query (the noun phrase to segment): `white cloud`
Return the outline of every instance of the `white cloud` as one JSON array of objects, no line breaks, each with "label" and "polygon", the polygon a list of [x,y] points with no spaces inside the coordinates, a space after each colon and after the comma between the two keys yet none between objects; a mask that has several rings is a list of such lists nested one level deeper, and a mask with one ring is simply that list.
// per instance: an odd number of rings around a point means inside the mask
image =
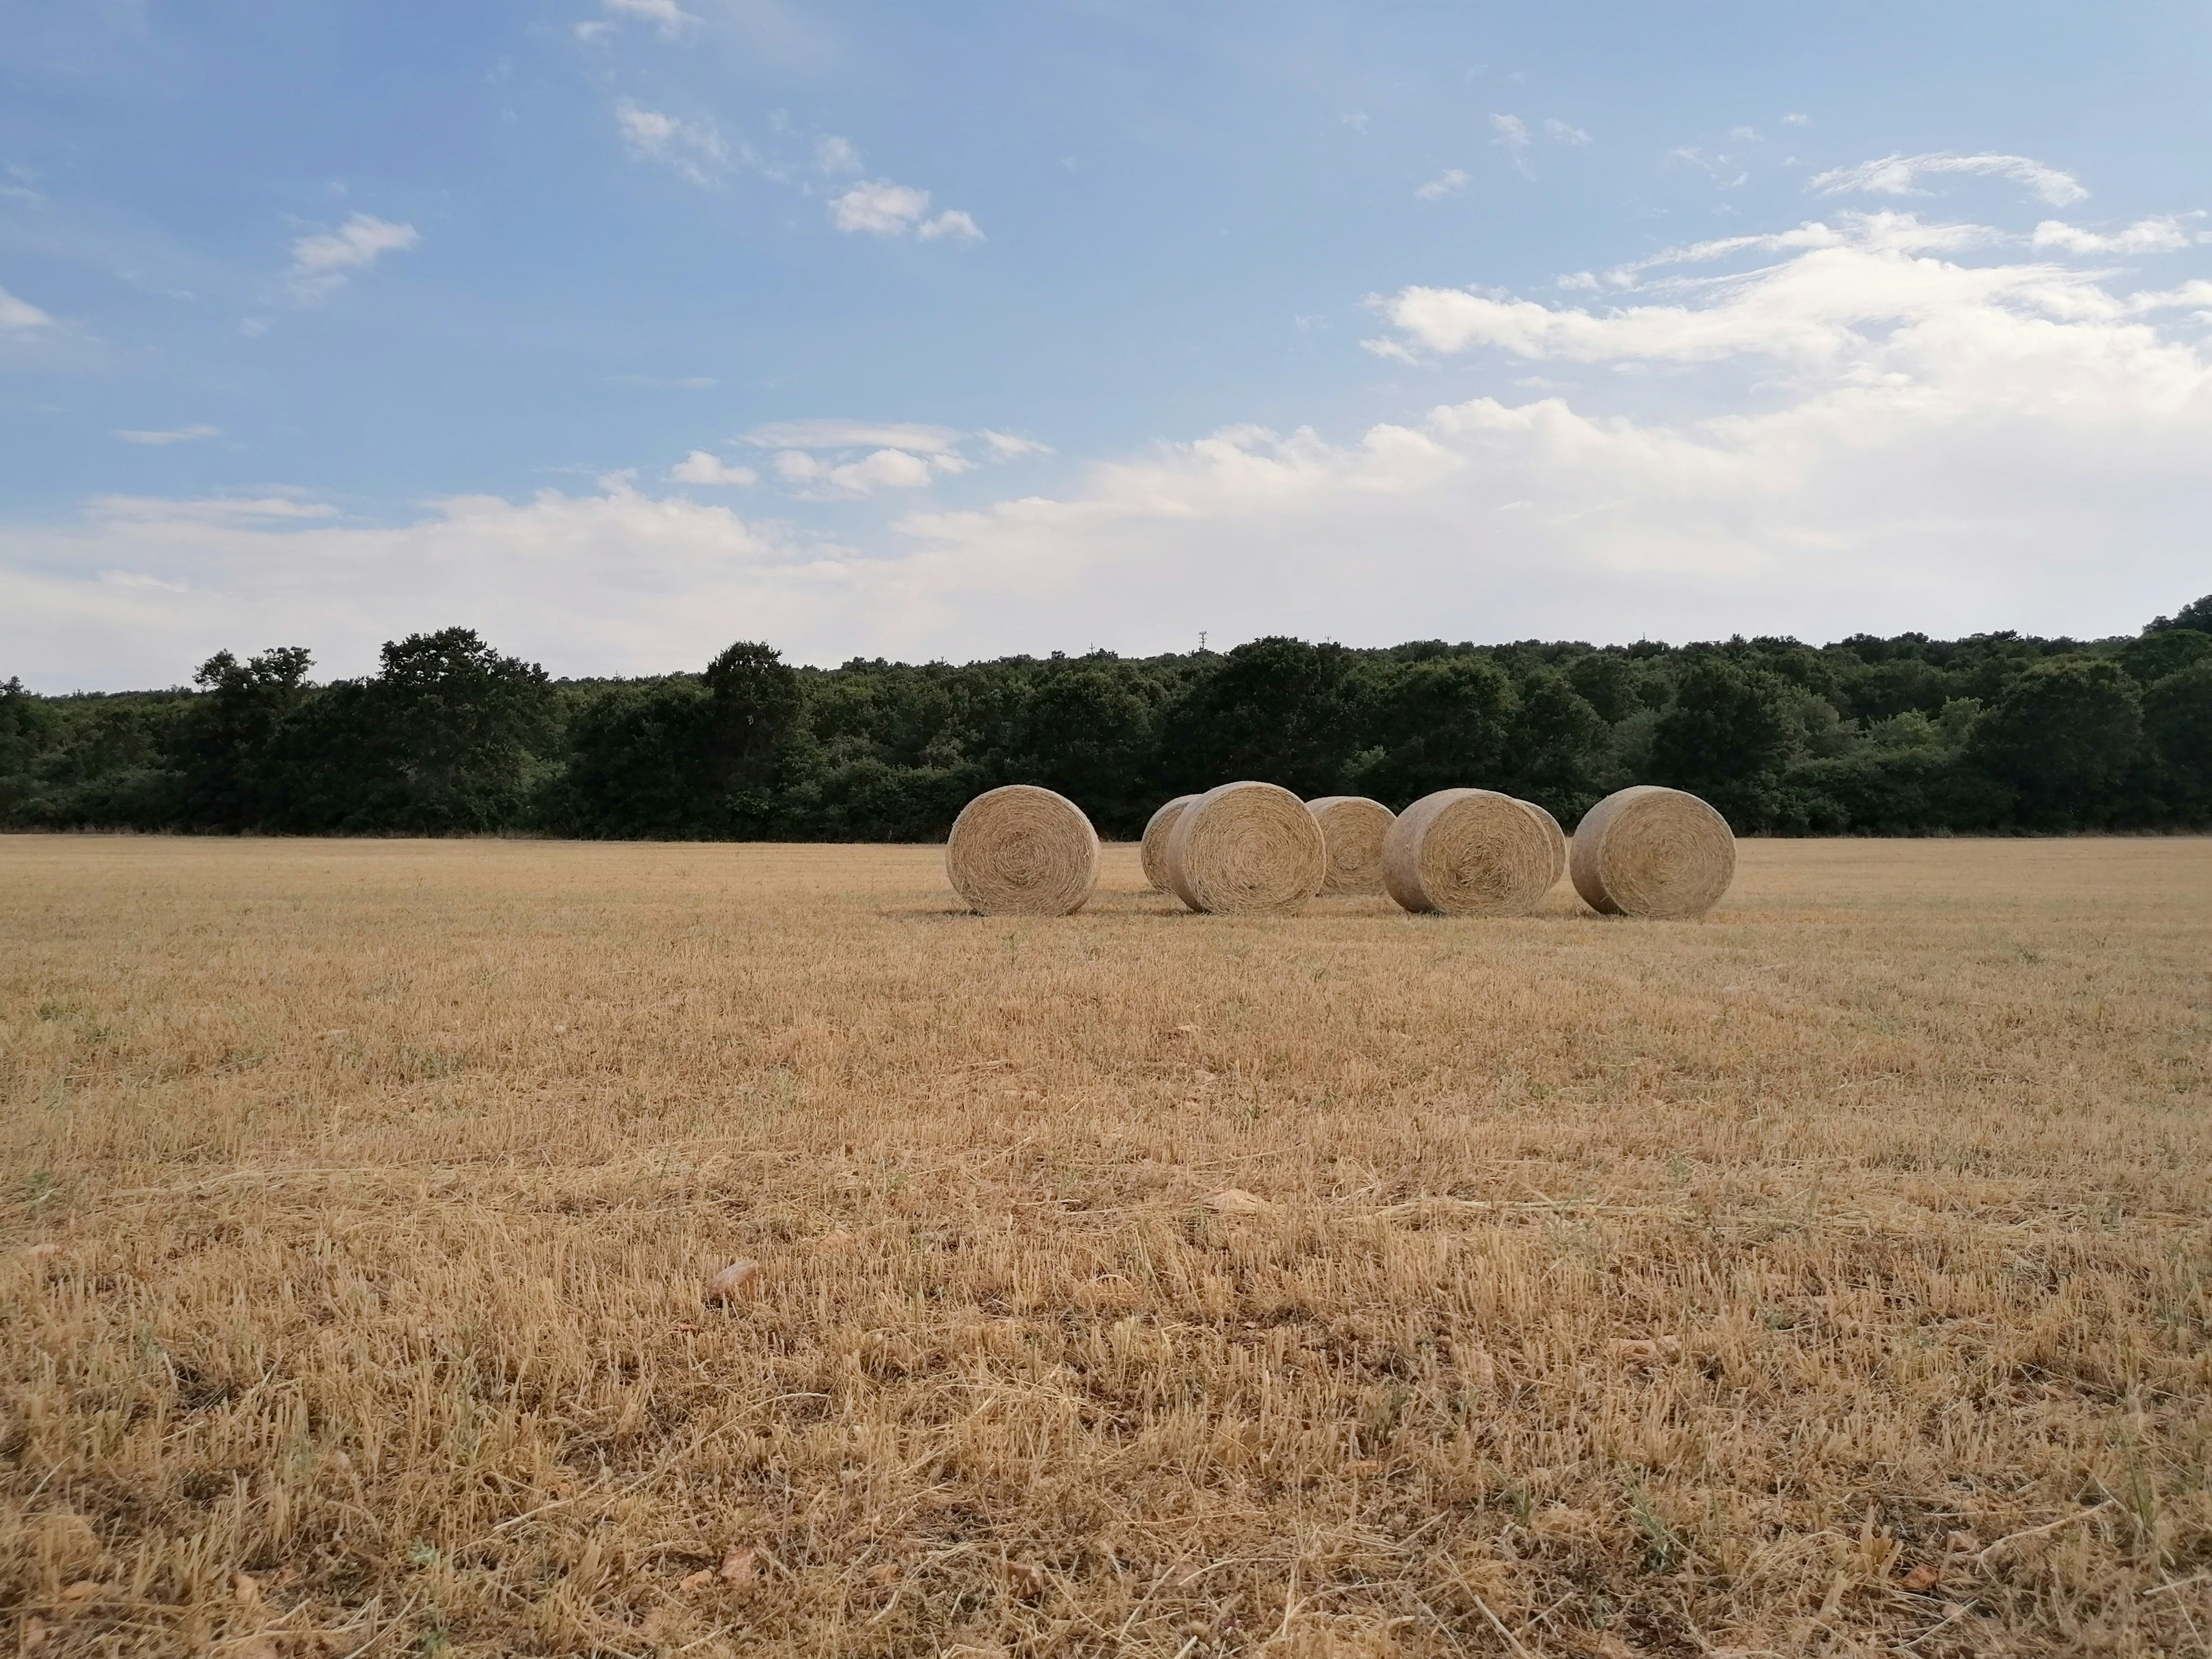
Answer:
[{"label": "white cloud", "polygon": [[1051,447],[1036,440],[984,428],[976,434],[986,443],[996,459],[1010,459],[1026,455],[1049,455],[1055,453]]},{"label": "white cloud", "polygon": [[1542,126],[1547,137],[1555,142],[1575,145],[1586,145],[1592,142],[1591,135],[1586,131],[1555,118],[1547,118]]},{"label": "white cloud", "polygon": [[613,16],[634,18],[653,24],[663,39],[673,39],[700,21],[696,16],[683,10],[675,0],[603,0],[605,9]]},{"label": "white cloud", "polygon": [[[986,655],[1092,640],[1134,653],[1280,631],[1376,644],[1417,635],[1612,639],[2012,628],[2086,635],[2130,629],[2202,589],[2202,526],[2212,510],[2212,343],[2184,313],[2212,309],[2212,279],[2143,291],[2014,251],[1976,228],[1926,227],[1896,214],[1727,240],[1772,263],[1748,273],[1673,277],[1633,307],[1551,308],[1509,295],[1406,288],[1383,303],[1408,354],[1493,348],[1539,366],[1591,362],[1653,375],[1609,405],[1610,374],[1586,390],[1467,398],[1378,423],[1350,438],[1237,427],[1089,467],[1059,495],[1007,499],[978,511],[909,510],[859,548],[806,540],[676,494],[657,500],[617,479],[594,495],[446,501],[395,526],[336,522],[331,507],[282,494],[216,502],[111,501],[68,526],[8,525],[0,581],[0,658],[38,685],[164,684],[216,648],[308,641],[326,673],[361,672],[380,639],[457,621],[569,674],[693,668],[737,635],[769,638],[799,659]],[[883,428],[823,421],[785,433],[775,469],[807,494],[908,495],[972,437],[928,427],[935,449],[871,441]],[[185,592],[102,581],[118,571],[188,587]],[[1702,243],[1679,263],[1730,258]]]},{"label": "white cloud", "polygon": [[1823,172],[1810,181],[1810,188],[1821,194],[1835,194],[1851,191],[1897,195],[1926,195],[1917,182],[1923,175],[1954,173],[2004,177],[2014,180],[2051,205],[2064,206],[2086,198],[2089,192],[2071,175],[2027,157],[1997,154],[1965,155],[1941,153],[1906,156],[1894,155],[1849,167]]},{"label": "white cloud", "polygon": [[971,216],[962,210],[948,210],[927,219],[931,200],[930,192],[882,179],[855,185],[830,203],[831,222],[839,230],[896,237],[914,230],[923,240],[942,238],[981,240],[984,234]]},{"label": "white cloud", "polygon": [[421,236],[414,226],[386,221],[358,212],[334,230],[315,233],[296,239],[292,246],[292,262],[283,275],[294,296],[302,304],[315,304],[345,284],[354,271],[367,268],[386,253],[411,250],[419,245]]},{"label": "white cloud", "polygon": [[816,140],[815,151],[816,167],[824,173],[851,173],[861,171],[862,164],[860,152],[849,140],[835,135],[826,135]]},{"label": "white cloud", "polygon": [[865,496],[888,489],[915,489],[928,485],[937,470],[962,471],[969,465],[959,457],[926,458],[893,448],[882,448],[848,463],[829,462],[804,451],[790,450],[777,453],[773,462],[778,475],[788,483],[807,486],[813,495]]},{"label": "white cloud", "polygon": [[952,453],[966,434],[957,428],[919,423],[880,422],[835,419],[810,419],[775,422],[755,428],[744,434],[744,441],[759,447],[804,450],[831,450],[887,447],[929,454]]},{"label": "white cloud", "polygon": [[717,183],[728,162],[728,149],[712,120],[689,121],[643,107],[625,98],[616,102],[615,115],[625,147],[635,158],[661,162],[689,182],[703,186]]},{"label": "white cloud", "polygon": [[917,234],[923,240],[936,240],[946,237],[972,240],[985,240],[980,228],[971,216],[963,210],[946,210],[919,226]]},{"label": "white cloud", "polygon": [[2185,230],[2176,216],[2160,216],[2144,219],[2112,234],[2100,234],[2056,221],[2040,222],[2033,234],[2033,245],[2039,249],[2053,248],[2076,253],[2129,253],[2176,251],[2205,238]]},{"label": "white cloud", "polygon": [[1531,139],[1526,122],[1516,115],[1492,113],[1489,119],[1493,134],[1492,143],[1506,149],[1516,169],[1527,176],[1530,173],[1524,155]]},{"label": "white cloud", "polygon": [[1811,118],[1808,115],[1799,112],[1786,113],[1782,118],[1783,124],[1786,125],[1803,127],[1811,125]]},{"label": "white cloud", "polygon": [[47,313],[8,292],[5,289],[0,289],[0,329],[17,329],[51,328],[56,326],[54,320]]},{"label": "white cloud", "polygon": [[1749,181],[1750,174],[1735,158],[1726,155],[1711,155],[1694,146],[1677,147],[1668,153],[1668,159],[1694,167],[1706,173],[1718,188],[1727,190],[1741,188]]},{"label": "white cloud", "polygon": [[222,523],[246,520],[312,520],[335,518],[338,511],[331,505],[303,501],[289,495],[259,497],[221,497],[185,500],[109,495],[95,496],[87,504],[89,514],[97,519],[120,521],[186,521]]},{"label": "white cloud", "polygon": [[220,428],[211,425],[194,425],[179,428],[164,430],[116,429],[113,435],[125,441],[137,445],[156,447],[211,439],[221,435]]},{"label": "white cloud", "polygon": [[101,585],[111,587],[150,590],[179,593],[191,591],[189,583],[180,580],[163,578],[141,573],[110,569],[100,572],[97,579]]},{"label": "white cloud", "polygon": [[1469,175],[1462,169],[1450,168],[1434,179],[1418,187],[1413,194],[1422,200],[1436,200],[1461,190],[1469,182]]},{"label": "white cloud", "polygon": [[696,449],[690,452],[684,459],[671,470],[668,476],[676,482],[702,485],[749,486],[757,482],[759,474],[752,468],[726,464],[708,452]]}]

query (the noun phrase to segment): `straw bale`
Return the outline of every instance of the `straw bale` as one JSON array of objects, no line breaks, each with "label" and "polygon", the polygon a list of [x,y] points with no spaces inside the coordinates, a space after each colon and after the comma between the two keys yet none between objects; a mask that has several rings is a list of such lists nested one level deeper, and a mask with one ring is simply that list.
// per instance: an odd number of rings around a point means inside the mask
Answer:
[{"label": "straw bale", "polygon": [[1143,835],[1140,850],[1142,870],[1151,889],[1167,893],[1172,890],[1165,868],[1165,851],[1170,835],[1182,809],[1199,798],[1195,793],[1180,795],[1162,805],[1149,819]]},{"label": "straw bale", "polygon": [[1546,888],[1547,894],[1565,873],[1569,856],[1568,840],[1558,821],[1546,808],[1532,801],[1522,800],[1517,803],[1536,817],[1550,839],[1553,846],[1553,870]]},{"label": "straw bale", "polygon": [[1382,845],[1395,815],[1379,802],[1363,797],[1332,796],[1313,799],[1306,805],[1324,832],[1327,861],[1322,893],[1352,894],[1378,893],[1382,890]]},{"label": "straw bale", "polygon": [[1735,861],[1735,838],[1723,817],[1694,794],[1654,786],[1637,786],[1616,793],[1598,803],[1582,820],[1573,838],[1569,866],[1575,887],[1585,902],[1602,914],[1675,919],[1701,916],[1716,904],[1731,884]]},{"label": "straw bale", "polygon": [[1518,916],[1531,913],[1550,886],[1554,854],[1549,836],[1534,814],[1516,799],[1487,790],[1459,788],[1437,792],[1416,802],[1397,818],[1386,838],[1383,852],[1384,884],[1390,896],[1407,911],[1469,916]]},{"label": "straw bale", "polygon": [[1299,909],[1320,890],[1327,869],[1326,842],[1321,827],[1297,795],[1272,784],[1239,781],[1212,789],[1183,808],[1169,837],[1165,862],[1172,890],[1193,910],[1226,915],[1286,914]]},{"label": "straw bale", "polygon": [[955,820],[945,847],[947,876],[963,899],[981,914],[1064,915],[1080,908],[1096,887],[1099,862],[1098,840],[1087,817],[1071,800],[1036,785],[1011,785],[987,792],[971,800]]}]

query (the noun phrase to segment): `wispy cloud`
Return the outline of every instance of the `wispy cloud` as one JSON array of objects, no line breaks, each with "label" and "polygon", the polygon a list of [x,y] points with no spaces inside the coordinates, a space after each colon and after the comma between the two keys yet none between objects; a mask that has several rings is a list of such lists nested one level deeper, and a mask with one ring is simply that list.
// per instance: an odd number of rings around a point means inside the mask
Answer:
[{"label": "wispy cloud", "polygon": [[830,203],[830,221],[839,230],[896,238],[910,231],[922,240],[983,240],[983,234],[971,216],[962,210],[947,210],[928,218],[931,192],[883,179],[855,185]]},{"label": "wispy cloud", "polygon": [[608,17],[579,22],[574,30],[579,40],[592,41],[611,31],[617,20],[635,20],[652,25],[664,40],[674,40],[701,21],[697,16],[683,9],[675,0],[601,0]]},{"label": "wispy cloud", "polygon": [[88,508],[97,518],[118,520],[152,520],[218,523],[322,520],[337,517],[337,509],[333,506],[280,495],[257,497],[220,497],[186,501],[118,495],[103,495],[92,498]]},{"label": "wispy cloud", "polygon": [[1489,119],[1493,134],[1492,143],[1504,148],[1511,158],[1516,169],[1527,176],[1533,176],[1526,161],[1526,151],[1531,140],[1528,125],[1519,117],[1510,114],[1492,113]]},{"label": "wispy cloud", "polygon": [[57,326],[52,318],[40,308],[12,295],[4,289],[0,289],[0,329],[22,329],[52,328]]},{"label": "wispy cloud", "polygon": [[295,299],[303,305],[317,303],[345,285],[354,272],[368,267],[386,253],[412,250],[422,240],[415,226],[386,221],[357,212],[336,229],[299,237],[292,245],[292,261],[283,277]]},{"label": "wispy cloud", "polygon": [[2054,206],[2065,206],[2086,198],[2089,193],[2073,175],[2027,157],[2013,155],[1936,153],[1907,156],[1895,155],[1820,173],[1810,180],[1810,189],[1828,195],[1853,191],[1895,195],[1929,195],[1917,183],[1924,174],[1955,174],[1995,176],[2010,179]]},{"label": "wispy cloud", "polygon": [[815,165],[819,171],[828,174],[844,174],[855,173],[862,170],[862,159],[857,148],[849,139],[836,135],[823,135],[817,139],[815,144]]},{"label": "wispy cloud", "polygon": [[1555,142],[1573,145],[1586,145],[1593,142],[1591,135],[1586,131],[1555,118],[1547,118],[1543,124],[1543,130],[1547,137]]},{"label": "wispy cloud", "polygon": [[1450,168],[1417,188],[1414,192],[1417,198],[1425,200],[1437,200],[1463,189],[1469,182],[1469,175],[1460,168]]},{"label": "wispy cloud", "polygon": [[806,419],[770,423],[753,428],[743,435],[743,441],[756,447],[782,449],[846,449],[885,446],[926,453],[951,453],[967,434],[958,429],[931,424],[867,422],[836,419]]},{"label": "wispy cloud", "polygon": [[703,187],[717,184],[727,167],[728,150],[712,119],[685,120],[623,99],[617,101],[614,112],[625,147],[635,158],[660,162],[686,180]]},{"label": "wispy cloud", "polygon": [[116,429],[113,435],[126,442],[142,446],[160,447],[215,438],[221,435],[220,428],[212,425],[199,424],[178,428],[161,430]]}]

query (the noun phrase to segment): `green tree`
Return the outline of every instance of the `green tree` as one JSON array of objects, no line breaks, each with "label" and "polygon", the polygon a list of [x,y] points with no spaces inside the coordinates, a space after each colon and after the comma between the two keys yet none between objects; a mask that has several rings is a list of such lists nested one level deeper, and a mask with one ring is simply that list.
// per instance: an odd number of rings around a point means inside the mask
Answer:
[{"label": "green tree", "polygon": [[2122,646],[2116,659],[2139,684],[2146,687],[2175,672],[2212,658],[2212,631],[2202,632],[2184,626],[2151,630]]},{"label": "green tree", "polygon": [[1003,772],[1010,781],[1040,783],[1073,799],[1107,833],[1140,832],[1149,798],[1138,786],[1154,740],[1155,707],[1135,677],[1097,663],[1079,662],[1048,672],[1013,722]]},{"label": "green tree", "polygon": [[1783,790],[1783,773],[1795,753],[1796,727],[1791,695],[1773,674],[1710,653],[1693,659],[1678,681],[1674,702],[1655,725],[1649,762],[1653,781],[1701,795],[1741,830],[1768,828],[1787,820],[1790,808]]},{"label": "green tree", "polygon": [[1368,732],[1377,755],[1363,770],[1365,788],[1397,811],[1440,788],[1495,787],[1504,780],[1507,753],[1521,706],[1510,678],[1502,669],[1481,657],[1455,657],[1411,664],[1383,680],[1371,705]]},{"label": "green tree", "polygon": [[708,698],[702,748],[708,780],[718,795],[747,798],[737,810],[750,817],[764,817],[773,807],[764,799],[777,783],[783,760],[801,719],[805,698],[797,672],[781,661],[779,651],[763,643],[740,641],[726,648],[708,665],[702,678]]},{"label": "green tree", "polygon": [[1175,793],[1243,779],[1273,782],[1307,798],[1338,792],[1346,781],[1355,740],[1353,678],[1357,659],[1343,647],[1271,636],[1238,646],[1194,686],[1169,716],[1161,749],[1165,793]]},{"label": "green tree", "polygon": [[16,676],[0,684],[0,823],[12,823],[37,791],[36,763],[55,742],[58,723],[43,700],[28,692]]},{"label": "green tree", "polygon": [[2171,629],[2185,629],[2212,634],[2212,594],[2208,594],[2185,605],[2172,617],[2161,616],[2154,619],[2145,631],[2160,631]]},{"label": "green tree", "polygon": [[2212,787],[2212,661],[2200,661],[2154,684],[2143,699],[2142,725],[2160,758],[2188,774],[2199,789]]},{"label": "green tree", "polygon": [[1610,737],[1607,724],[1565,675],[1550,669],[1538,669],[1521,679],[1515,709],[1504,748],[1498,787],[1542,805],[1564,823],[1571,824],[1603,793],[1595,775]]},{"label": "green tree", "polygon": [[2117,664],[2106,659],[2066,654],[2038,661],[2016,676],[1977,723],[1969,745],[1973,757],[1986,771],[2019,791],[2024,821],[2041,828],[2103,821],[2101,797],[2117,784],[2136,754],[2142,740],[2141,698],[2134,680]]},{"label": "green tree", "polygon": [[312,656],[306,647],[283,647],[265,651],[241,662],[228,650],[219,651],[196,672],[193,681],[203,689],[175,735],[183,781],[182,811],[194,825],[233,830],[258,827],[283,815],[283,784],[277,754],[279,732],[304,702]]}]

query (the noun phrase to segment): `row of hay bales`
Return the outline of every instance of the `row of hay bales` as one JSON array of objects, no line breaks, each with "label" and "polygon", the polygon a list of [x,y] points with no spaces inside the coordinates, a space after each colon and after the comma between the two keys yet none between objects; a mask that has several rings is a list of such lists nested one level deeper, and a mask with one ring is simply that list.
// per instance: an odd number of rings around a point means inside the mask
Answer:
[{"label": "row of hay bales", "polygon": [[[1334,795],[1308,802],[1273,784],[1241,781],[1165,802],[1148,822],[1140,852],[1145,876],[1154,889],[1176,895],[1193,911],[1225,915],[1289,915],[1319,894],[1386,893],[1408,912],[1465,916],[1528,915],[1565,874],[1585,902],[1602,914],[1686,919],[1704,914],[1724,894],[1735,871],[1735,839],[1721,815],[1693,794],[1642,785],[1609,795],[1586,813],[1571,841],[1543,807],[1489,790],[1455,787],[1425,796],[1401,815],[1367,798]],[[1070,915],[1089,899],[1098,878],[1099,842],[1087,817],[1066,798],[1036,786],[1013,785],[987,792],[963,808],[948,838],[945,866],[955,890],[982,914]]]}]

